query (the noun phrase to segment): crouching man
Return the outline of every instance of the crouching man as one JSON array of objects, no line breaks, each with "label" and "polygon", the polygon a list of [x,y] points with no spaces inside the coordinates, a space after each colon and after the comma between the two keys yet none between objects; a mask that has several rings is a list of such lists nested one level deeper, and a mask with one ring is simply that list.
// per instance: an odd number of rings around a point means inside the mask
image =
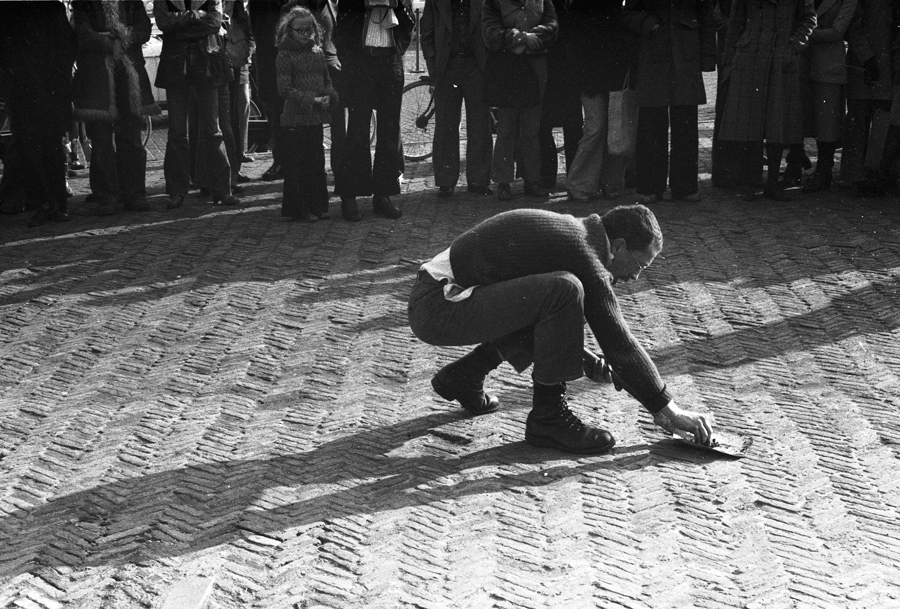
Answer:
[{"label": "crouching man", "polygon": [[608,431],[586,425],[567,407],[566,383],[581,377],[596,366],[584,348],[584,324],[585,318],[607,361],[629,392],[654,416],[656,423],[668,430],[690,432],[699,443],[708,444],[713,433],[706,415],[679,409],[652,361],[627,327],[612,287],[616,282],[636,279],[662,250],[663,238],[654,214],[642,205],[618,206],[602,216],[579,218],[536,209],[515,210],[495,215],[457,237],[448,248],[421,267],[409,299],[408,316],[412,332],[426,343],[439,346],[478,345],[472,352],[441,369],[432,379],[433,389],[445,399],[458,401],[467,412],[484,415],[500,405],[496,397],[484,392],[483,382],[488,373],[507,360],[519,373],[533,365],[533,406],[526,423],[525,439],[529,444],[576,453],[600,454],[614,447],[615,439]]}]

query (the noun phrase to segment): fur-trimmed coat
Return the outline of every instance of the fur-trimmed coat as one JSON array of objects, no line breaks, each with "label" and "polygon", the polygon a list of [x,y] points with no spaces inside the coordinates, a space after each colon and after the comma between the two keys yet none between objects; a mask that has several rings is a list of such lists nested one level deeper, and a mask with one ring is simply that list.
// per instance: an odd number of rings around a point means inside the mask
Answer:
[{"label": "fur-trimmed coat", "polygon": [[124,104],[120,104],[116,96],[127,90],[129,113],[136,118],[161,112],[154,100],[142,52],[142,45],[150,39],[151,23],[142,2],[123,0],[76,0],[72,5],[73,20],[78,41],[77,70],[74,81],[74,105],[76,118],[83,120],[112,122],[120,120]]}]

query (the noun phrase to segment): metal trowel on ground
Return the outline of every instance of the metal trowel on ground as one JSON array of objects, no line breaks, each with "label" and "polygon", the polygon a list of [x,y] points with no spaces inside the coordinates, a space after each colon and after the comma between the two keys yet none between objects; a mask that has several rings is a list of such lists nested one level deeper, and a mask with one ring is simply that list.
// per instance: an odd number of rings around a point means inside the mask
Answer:
[{"label": "metal trowel on ground", "polygon": [[747,456],[749,450],[753,443],[753,438],[726,431],[717,430],[713,432],[713,437],[709,445],[706,445],[696,442],[691,434],[687,434],[682,435],[678,433],[673,434],[672,438],[695,449],[708,451],[735,458],[742,458]]}]

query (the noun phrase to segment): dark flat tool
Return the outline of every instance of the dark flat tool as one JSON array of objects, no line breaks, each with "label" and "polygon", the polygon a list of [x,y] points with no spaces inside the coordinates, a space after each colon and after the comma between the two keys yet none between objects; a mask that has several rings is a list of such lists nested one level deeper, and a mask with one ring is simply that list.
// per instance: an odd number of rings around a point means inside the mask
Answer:
[{"label": "dark flat tool", "polygon": [[716,430],[712,441],[710,445],[704,445],[696,442],[692,439],[685,438],[677,434],[673,434],[672,438],[678,440],[682,443],[696,449],[708,451],[736,458],[741,458],[746,457],[753,442],[753,438],[725,431],[720,431]]}]

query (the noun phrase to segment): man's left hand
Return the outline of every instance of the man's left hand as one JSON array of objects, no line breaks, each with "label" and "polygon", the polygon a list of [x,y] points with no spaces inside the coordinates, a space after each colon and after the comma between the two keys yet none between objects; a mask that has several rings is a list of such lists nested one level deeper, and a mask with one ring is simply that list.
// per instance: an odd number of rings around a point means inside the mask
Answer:
[{"label": "man's left hand", "polygon": [[661,427],[671,433],[680,435],[684,433],[692,434],[695,442],[704,445],[709,445],[712,439],[712,418],[711,414],[700,413],[683,410],[672,401],[661,411],[654,416],[654,422]]},{"label": "man's left hand", "polygon": [[594,382],[603,383],[612,383],[611,370],[603,357],[594,353],[585,347],[583,355],[583,370],[585,375]]}]

